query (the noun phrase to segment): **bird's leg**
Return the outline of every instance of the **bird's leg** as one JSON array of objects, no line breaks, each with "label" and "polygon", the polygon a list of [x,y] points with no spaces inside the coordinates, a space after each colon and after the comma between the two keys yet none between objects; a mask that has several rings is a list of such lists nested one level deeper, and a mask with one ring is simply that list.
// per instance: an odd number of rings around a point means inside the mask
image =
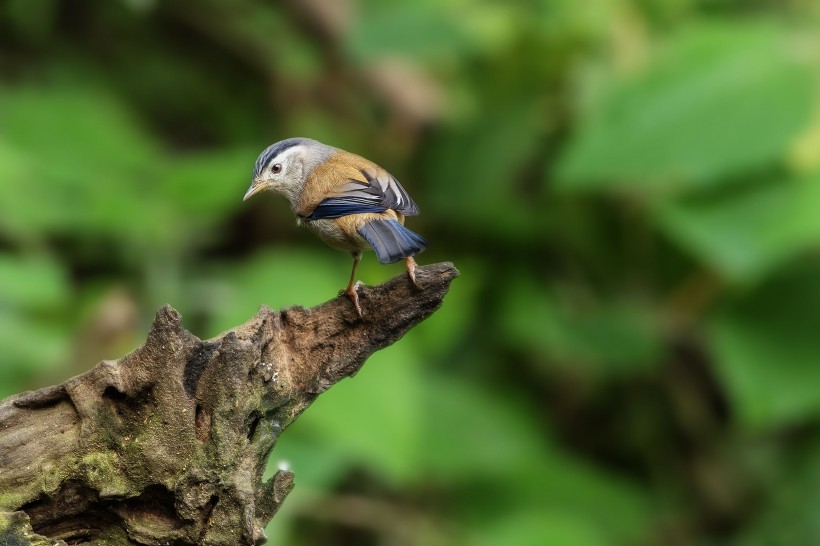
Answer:
[{"label": "bird's leg", "polygon": [[353,260],[354,260],[349,283],[345,292],[351,299],[360,318],[364,317],[363,316],[357,291],[360,284],[359,282],[355,282],[355,276],[357,267],[361,258],[361,251],[352,252]]},{"label": "bird's leg", "polygon": [[407,257],[405,261],[406,261],[406,265],[407,271],[408,276],[413,285],[417,288],[419,287],[416,281],[415,272],[417,265],[413,257]]}]

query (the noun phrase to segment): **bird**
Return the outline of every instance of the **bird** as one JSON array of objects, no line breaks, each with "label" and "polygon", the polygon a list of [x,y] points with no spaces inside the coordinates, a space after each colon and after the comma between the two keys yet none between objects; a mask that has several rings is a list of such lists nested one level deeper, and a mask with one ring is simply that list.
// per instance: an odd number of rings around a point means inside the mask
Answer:
[{"label": "bird", "polygon": [[255,163],[251,184],[244,196],[243,202],[263,191],[272,191],[283,195],[288,201],[298,223],[306,227],[331,247],[352,253],[353,264],[349,282],[344,292],[351,300],[359,317],[364,317],[357,290],[362,283],[354,278],[364,250],[374,250],[380,263],[387,264],[405,260],[407,274],[413,285],[417,287],[415,272],[417,265],[413,257],[426,249],[427,243],[424,238],[404,226],[405,217],[417,215],[420,209],[394,176],[375,163],[353,153],[304,137],[284,139],[272,144],[262,151]]}]

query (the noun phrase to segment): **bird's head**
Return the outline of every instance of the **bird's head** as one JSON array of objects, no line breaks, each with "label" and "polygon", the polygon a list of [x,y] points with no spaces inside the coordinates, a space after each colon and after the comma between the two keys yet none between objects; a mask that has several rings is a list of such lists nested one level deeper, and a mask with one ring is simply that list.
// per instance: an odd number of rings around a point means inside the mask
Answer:
[{"label": "bird's head", "polygon": [[311,139],[305,138],[290,138],[271,145],[262,152],[256,162],[251,185],[245,194],[243,200],[247,200],[254,195],[265,190],[272,190],[282,194],[290,201],[292,208],[295,208],[308,175],[315,167],[323,162],[332,152],[333,148]]}]

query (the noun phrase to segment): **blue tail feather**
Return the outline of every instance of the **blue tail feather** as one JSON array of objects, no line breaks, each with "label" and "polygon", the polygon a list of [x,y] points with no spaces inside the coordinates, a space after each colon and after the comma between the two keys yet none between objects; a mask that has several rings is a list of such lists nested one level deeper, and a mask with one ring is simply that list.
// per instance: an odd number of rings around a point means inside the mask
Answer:
[{"label": "blue tail feather", "polygon": [[376,253],[380,263],[384,264],[391,263],[413,256],[423,251],[426,247],[426,241],[419,235],[408,229],[396,220],[373,220],[360,227],[358,232],[370,245]]}]

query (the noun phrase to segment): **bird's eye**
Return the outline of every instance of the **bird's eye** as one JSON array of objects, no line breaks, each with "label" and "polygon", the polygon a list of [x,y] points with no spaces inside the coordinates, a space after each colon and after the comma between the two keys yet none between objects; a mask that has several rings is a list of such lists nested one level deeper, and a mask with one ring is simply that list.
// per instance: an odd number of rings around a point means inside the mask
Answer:
[{"label": "bird's eye", "polygon": [[273,174],[277,174],[281,172],[282,170],[282,165],[281,163],[277,163],[272,166],[271,171]]}]

